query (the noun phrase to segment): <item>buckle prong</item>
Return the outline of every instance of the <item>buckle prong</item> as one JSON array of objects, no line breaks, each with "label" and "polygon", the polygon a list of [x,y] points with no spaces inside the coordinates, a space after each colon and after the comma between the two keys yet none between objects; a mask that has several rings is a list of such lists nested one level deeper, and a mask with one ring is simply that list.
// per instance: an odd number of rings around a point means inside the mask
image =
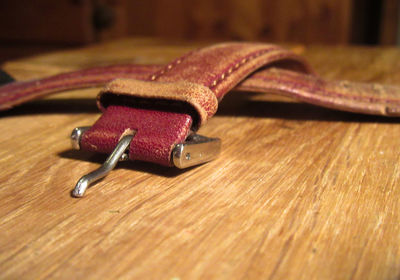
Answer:
[{"label": "buckle prong", "polygon": [[128,159],[126,152],[129,147],[130,143],[134,136],[135,135],[127,135],[122,137],[113,151],[103,164],[102,166],[95,170],[87,174],[80,178],[71,194],[75,197],[83,197],[86,190],[92,183],[106,176],[109,172],[113,170],[118,162],[124,160]]}]

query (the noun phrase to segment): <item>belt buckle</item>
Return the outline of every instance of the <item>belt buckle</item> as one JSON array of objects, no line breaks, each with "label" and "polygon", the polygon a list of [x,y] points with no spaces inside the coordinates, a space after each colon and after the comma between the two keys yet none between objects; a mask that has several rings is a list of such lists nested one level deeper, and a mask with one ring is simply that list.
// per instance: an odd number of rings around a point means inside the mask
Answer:
[{"label": "belt buckle", "polygon": [[[176,144],[171,153],[171,161],[175,167],[182,169],[208,162],[216,158],[220,154],[221,146],[221,140],[218,138],[211,138],[193,133],[192,132],[183,143]],[[88,187],[93,183],[106,176],[109,172],[113,170],[119,161],[125,161],[129,159],[128,149],[131,141],[134,137],[134,134],[130,135],[127,135],[121,138],[113,151],[106,160],[101,167],[81,177],[74,188],[71,193],[73,197],[83,197]],[[71,144],[73,149],[80,150],[80,141],[83,135],[90,127],[76,127],[71,134]]]}]

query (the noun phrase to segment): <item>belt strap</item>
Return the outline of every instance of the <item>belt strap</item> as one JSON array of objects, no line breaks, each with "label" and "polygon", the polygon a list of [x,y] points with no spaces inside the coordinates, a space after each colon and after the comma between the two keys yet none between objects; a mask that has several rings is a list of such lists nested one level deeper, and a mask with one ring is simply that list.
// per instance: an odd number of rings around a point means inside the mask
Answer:
[{"label": "belt strap", "polygon": [[[263,70],[254,72],[235,85],[234,90],[248,92],[273,93],[290,97],[308,103],[329,108],[359,113],[390,116],[400,116],[400,87],[368,83],[357,83],[345,81],[327,81],[316,75],[307,65],[307,71],[301,71],[299,64],[305,64],[304,60],[291,52],[291,61],[300,60],[300,63],[288,63],[283,57],[278,62],[263,66]],[[98,67],[55,75],[47,78],[28,81],[17,81],[0,87],[0,111],[10,109],[18,105],[59,92],[76,89],[102,86],[116,78],[129,78],[139,80],[149,80],[153,73],[161,73],[175,64],[171,63],[167,66],[153,65],[117,65]],[[217,63],[224,58],[218,57]],[[180,58],[174,61],[179,64]]]},{"label": "belt strap", "polygon": [[[318,77],[303,59],[291,52],[274,45],[243,43],[229,43],[216,45],[191,52],[179,58],[141,79],[118,79],[113,81],[102,90],[98,97],[98,105],[104,113],[100,120],[82,137],[82,146],[88,150],[110,153],[117,143],[126,128],[138,131],[131,143],[129,158],[133,160],[143,160],[165,165],[172,165],[171,156],[173,147],[184,140],[191,132],[196,130],[215,114],[220,100],[234,87],[259,92],[275,92],[300,99],[318,105],[358,112],[386,115],[398,115],[400,91],[395,87],[344,82],[328,82]],[[144,114],[154,115],[163,112],[158,121],[146,118]],[[115,127],[115,122],[124,123],[123,127]],[[135,121],[127,120],[128,116],[135,116]],[[122,110],[125,115],[121,121]],[[164,133],[156,133],[162,129]],[[146,135],[141,135],[146,130]]]}]

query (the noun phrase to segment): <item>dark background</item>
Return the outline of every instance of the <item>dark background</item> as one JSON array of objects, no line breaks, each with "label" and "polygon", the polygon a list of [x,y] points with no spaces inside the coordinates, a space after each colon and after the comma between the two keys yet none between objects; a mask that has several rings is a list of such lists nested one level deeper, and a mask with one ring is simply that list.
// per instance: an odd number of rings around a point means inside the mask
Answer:
[{"label": "dark background", "polygon": [[350,44],[373,45],[396,45],[399,41],[399,23],[400,7],[399,0],[225,0],[33,0],[0,0],[0,62],[28,55],[65,48],[74,47],[128,36],[165,38],[172,41],[189,40],[214,41],[231,40],[265,41],[272,42],[292,42],[310,44]]}]

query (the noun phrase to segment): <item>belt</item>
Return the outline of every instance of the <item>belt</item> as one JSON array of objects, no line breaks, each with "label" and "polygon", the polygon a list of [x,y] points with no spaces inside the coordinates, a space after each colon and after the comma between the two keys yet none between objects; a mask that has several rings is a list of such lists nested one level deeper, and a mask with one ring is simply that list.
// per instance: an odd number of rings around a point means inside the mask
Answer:
[{"label": "belt", "polygon": [[120,65],[99,67],[61,74],[39,80],[20,82],[13,81],[7,75],[4,80],[10,82],[0,87],[0,110],[9,109],[19,104],[60,91],[97,86],[106,84],[98,95],[97,104],[103,114],[91,127],[74,128],[71,136],[73,148],[111,154],[102,167],[80,178],[72,194],[77,197],[83,196],[88,185],[105,176],[121,160],[141,160],[163,165],[184,168],[210,161],[219,154],[221,143],[220,139],[197,135],[196,131],[216,113],[219,101],[231,90],[279,94],[316,105],[345,111],[388,116],[400,116],[400,88],[386,85],[358,83],[345,81],[327,81],[318,76],[302,58],[290,51],[275,45],[251,43],[224,43],[192,51],[163,66],[153,65]]}]

